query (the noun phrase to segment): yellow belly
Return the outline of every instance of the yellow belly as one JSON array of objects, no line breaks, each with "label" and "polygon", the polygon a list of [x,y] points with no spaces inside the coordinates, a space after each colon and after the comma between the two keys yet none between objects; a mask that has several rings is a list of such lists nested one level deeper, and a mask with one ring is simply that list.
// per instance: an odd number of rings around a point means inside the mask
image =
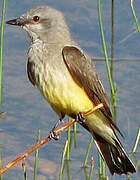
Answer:
[{"label": "yellow belly", "polygon": [[[94,103],[90,100],[85,91],[80,87],[73,81],[73,82],[65,84],[63,84],[63,86],[56,87],[58,88],[53,88],[53,90],[48,93],[47,89],[45,95],[52,107],[59,116],[61,116],[61,113],[69,115],[77,114],[80,112],[86,112],[93,109],[95,107]],[[113,143],[115,142],[111,139],[114,137],[114,133],[113,132],[111,127],[110,129],[110,124],[109,122],[99,109],[90,114],[91,115],[86,116],[86,120],[85,124],[88,126],[89,130],[97,133],[107,140],[108,142]]]},{"label": "yellow belly", "polygon": [[94,106],[93,102],[91,101],[84,90],[80,87],[73,81],[69,82],[59,85],[57,83],[57,86],[55,88],[53,87],[48,90],[49,89],[46,89],[45,94],[45,96],[48,100],[52,107],[56,112],[59,116],[61,111],[64,114],[70,115],[74,114],[78,114],[80,112],[85,112],[93,108]]},{"label": "yellow belly", "polygon": [[[84,89],[79,86],[72,78],[69,73],[65,76],[62,76],[59,72],[55,78],[49,75],[47,81],[43,81],[43,82],[39,84],[42,84],[39,88],[41,92],[45,97],[48,101],[56,113],[61,117],[62,113],[70,116],[76,114],[80,112],[86,112],[93,109],[95,106],[94,102],[91,101]],[[115,138],[114,135],[112,128],[110,128],[110,123],[107,118],[103,115],[99,109],[94,112],[86,117],[86,121],[85,123],[88,127],[91,132],[95,132],[100,135],[108,141],[113,144],[114,143],[112,139],[113,138]]]}]

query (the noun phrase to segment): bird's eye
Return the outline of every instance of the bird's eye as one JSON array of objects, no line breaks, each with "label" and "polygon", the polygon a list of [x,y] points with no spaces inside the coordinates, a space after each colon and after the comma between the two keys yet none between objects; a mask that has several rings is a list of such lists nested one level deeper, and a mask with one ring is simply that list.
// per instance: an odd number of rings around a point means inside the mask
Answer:
[{"label": "bird's eye", "polygon": [[38,22],[40,18],[38,17],[40,16],[34,16],[33,18],[34,22]]}]

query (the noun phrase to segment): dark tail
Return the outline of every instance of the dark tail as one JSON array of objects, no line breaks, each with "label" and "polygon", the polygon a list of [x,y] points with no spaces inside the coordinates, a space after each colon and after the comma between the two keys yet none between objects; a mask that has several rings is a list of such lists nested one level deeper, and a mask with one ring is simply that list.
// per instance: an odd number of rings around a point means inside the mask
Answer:
[{"label": "dark tail", "polygon": [[107,141],[98,135],[94,133],[94,137],[97,143],[99,149],[112,175],[115,173],[120,174],[118,175],[124,174],[128,175],[128,174],[137,172],[136,171],[135,168],[131,161],[128,157],[120,142],[116,140],[115,141],[116,146],[113,145],[108,143]]}]

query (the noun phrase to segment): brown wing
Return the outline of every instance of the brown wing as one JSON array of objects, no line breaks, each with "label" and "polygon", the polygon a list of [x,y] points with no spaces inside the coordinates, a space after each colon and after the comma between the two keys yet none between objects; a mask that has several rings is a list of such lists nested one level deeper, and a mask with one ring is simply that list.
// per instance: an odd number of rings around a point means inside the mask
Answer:
[{"label": "brown wing", "polygon": [[107,118],[115,128],[120,132],[116,125],[115,124],[112,119],[112,115],[111,111],[109,107],[109,104],[107,96],[99,79],[96,73],[96,71],[93,65],[79,49],[75,47],[71,46],[65,46],[62,51],[63,59],[69,71],[76,83],[78,83],[86,92],[89,97],[93,102],[96,105],[100,103],[103,103],[103,108],[101,108],[101,111]]}]

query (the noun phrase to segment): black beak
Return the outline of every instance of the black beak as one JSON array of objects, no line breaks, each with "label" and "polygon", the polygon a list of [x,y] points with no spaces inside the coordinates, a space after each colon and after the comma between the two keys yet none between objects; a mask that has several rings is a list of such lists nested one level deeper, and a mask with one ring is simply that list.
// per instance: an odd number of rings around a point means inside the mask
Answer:
[{"label": "black beak", "polygon": [[24,26],[26,22],[25,21],[24,19],[18,18],[17,19],[13,19],[13,20],[6,21],[6,25],[7,24],[19,26]]}]

